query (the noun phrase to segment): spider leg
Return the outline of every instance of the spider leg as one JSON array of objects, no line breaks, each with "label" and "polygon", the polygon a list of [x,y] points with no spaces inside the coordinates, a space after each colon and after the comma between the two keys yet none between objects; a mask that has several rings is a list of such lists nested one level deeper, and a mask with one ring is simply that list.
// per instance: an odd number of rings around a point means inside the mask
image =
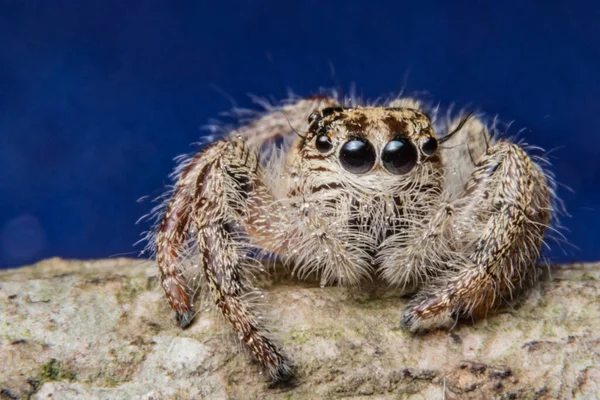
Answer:
[{"label": "spider leg", "polygon": [[443,326],[452,326],[458,318],[471,317],[483,317],[503,300],[511,297],[514,291],[535,279],[535,265],[546,228],[551,218],[550,191],[544,173],[519,146],[506,141],[501,141],[488,148],[477,164],[464,188],[461,198],[457,200],[453,229],[465,261],[458,269],[449,271],[429,287],[424,289],[408,306],[404,312],[401,321],[404,328],[413,331]]},{"label": "spider leg", "polygon": [[266,193],[255,189],[261,186],[259,161],[256,153],[248,148],[242,139],[217,142],[205,149],[193,158],[181,175],[158,232],[156,246],[157,260],[161,274],[161,282],[171,306],[175,311],[181,326],[189,325],[194,314],[191,296],[179,265],[179,258],[187,236],[193,232],[198,241],[197,250],[206,281],[216,305],[238,336],[250,350],[255,358],[267,369],[274,382],[285,382],[292,378],[290,363],[284,354],[267,336],[267,331],[261,325],[247,298],[254,290],[248,278],[247,250],[243,238],[243,220],[248,212],[248,203],[254,197]]},{"label": "spider leg", "polygon": [[[254,356],[269,372],[274,382],[287,382],[292,376],[289,361],[267,336],[267,331],[261,325],[246,296],[254,290],[248,278],[247,257],[248,245],[275,253],[286,250],[288,242],[273,240],[272,226],[285,226],[284,214],[271,209],[278,206],[265,182],[269,179],[254,150],[269,142],[284,136],[297,129],[306,128],[308,115],[315,110],[337,104],[336,100],[322,96],[315,96],[278,107],[267,106],[267,114],[231,132],[229,139],[214,143],[183,164],[175,189],[157,231],[155,243],[156,255],[162,287],[180,325],[184,328],[190,324],[195,314],[190,281],[204,274],[203,280],[209,287],[216,305]],[[190,249],[198,254],[198,270],[189,271],[189,267],[184,262]],[[192,236],[197,237],[197,244],[194,248],[189,243]]]}]

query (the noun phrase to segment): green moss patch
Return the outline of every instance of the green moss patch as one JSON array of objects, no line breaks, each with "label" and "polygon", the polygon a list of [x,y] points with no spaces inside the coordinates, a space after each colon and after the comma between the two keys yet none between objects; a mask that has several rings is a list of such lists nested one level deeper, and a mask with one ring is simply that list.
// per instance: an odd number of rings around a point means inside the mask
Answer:
[{"label": "green moss patch", "polygon": [[39,381],[44,382],[52,381],[69,380],[73,380],[76,378],[76,374],[72,371],[65,368],[62,362],[56,359],[52,358],[50,360],[40,366],[40,372],[38,376]]}]

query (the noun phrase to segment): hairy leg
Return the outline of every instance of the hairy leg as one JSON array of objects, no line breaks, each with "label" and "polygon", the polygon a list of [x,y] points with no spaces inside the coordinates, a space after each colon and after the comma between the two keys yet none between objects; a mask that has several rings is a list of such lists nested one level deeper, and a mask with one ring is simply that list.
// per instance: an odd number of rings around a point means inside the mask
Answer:
[{"label": "hairy leg", "polygon": [[261,325],[247,298],[254,290],[247,276],[246,250],[241,222],[248,214],[248,203],[254,197],[263,195],[265,191],[257,191],[256,187],[261,187],[259,162],[256,154],[248,148],[242,140],[219,141],[208,147],[191,160],[181,175],[157,235],[157,259],[161,274],[161,280],[171,306],[176,312],[182,326],[189,324],[193,316],[192,299],[182,273],[178,268],[182,250],[189,234],[197,235],[199,261],[216,305],[238,336],[251,351],[253,355],[268,371],[274,382],[288,381],[292,375],[289,362],[283,353],[268,337],[267,332]]},{"label": "hairy leg", "polygon": [[540,168],[532,162],[523,149],[512,143],[501,141],[488,148],[486,153],[477,164],[464,190],[461,198],[457,201],[453,227],[466,262],[457,271],[450,271],[431,286],[426,288],[409,304],[402,317],[402,323],[405,328],[413,331],[442,326],[451,326],[460,317],[483,317],[503,300],[511,297],[513,293],[535,278],[535,265],[543,239],[544,233],[551,216],[550,191],[544,175]]},{"label": "hairy leg", "polygon": [[[250,236],[253,245],[274,253],[288,250],[289,240],[277,241],[273,234],[275,228],[285,232],[290,223],[279,209],[280,205],[274,200],[269,187],[265,183],[269,178],[252,149],[284,136],[296,129],[304,127],[311,112],[338,103],[334,100],[320,95],[276,108],[268,108],[269,113],[232,132],[230,141],[220,141],[208,147],[182,165],[175,189],[156,235],[156,257],[159,267],[162,286],[180,325],[184,327],[190,324],[194,316],[192,292],[190,283],[202,270],[216,305],[256,358],[268,371],[275,382],[288,380],[292,375],[289,362],[283,354],[266,335],[267,331],[261,325],[247,300],[248,295],[254,290],[246,275],[248,243],[241,236]],[[190,274],[184,262],[185,257],[198,258],[197,270]],[[195,235],[196,247],[188,245]],[[196,254],[185,254],[191,250]]]}]

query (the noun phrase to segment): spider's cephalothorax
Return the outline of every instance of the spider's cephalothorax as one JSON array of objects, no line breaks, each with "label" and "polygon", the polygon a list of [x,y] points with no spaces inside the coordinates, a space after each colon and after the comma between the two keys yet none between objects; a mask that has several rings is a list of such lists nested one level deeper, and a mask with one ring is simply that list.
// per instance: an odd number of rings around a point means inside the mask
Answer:
[{"label": "spider's cephalothorax", "polygon": [[385,106],[343,108],[333,98],[315,97],[279,107],[202,150],[181,166],[174,191],[156,231],[155,250],[163,288],[181,326],[187,326],[194,316],[193,295],[207,286],[216,305],[242,341],[277,383],[291,378],[290,361],[267,334],[249,300],[254,289],[250,278],[257,255],[268,254],[286,262],[297,277],[317,276],[323,284],[359,285],[362,281],[376,277],[402,289],[417,290],[417,294],[401,315],[401,325],[410,331],[452,326],[458,318],[483,316],[535,277],[535,264],[551,214],[552,182],[520,146],[505,140],[491,140],[484,125],[475,116],[462,116],[434,130],[432,119],[414,99],[397,99]]}]

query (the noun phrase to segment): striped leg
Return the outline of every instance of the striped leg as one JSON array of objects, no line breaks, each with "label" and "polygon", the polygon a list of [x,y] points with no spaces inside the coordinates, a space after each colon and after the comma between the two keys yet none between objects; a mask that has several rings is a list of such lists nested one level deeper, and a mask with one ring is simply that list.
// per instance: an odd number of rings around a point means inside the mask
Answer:
[{"label": "striped leg", "polygon": [[476,167],[467,184],[455,216],[455,233],[460,239],[467,262],[456,271],[450,273],[431,287],[427,288],[410,303],[402,317],[402,323],[405,328],[413,331],[442,326],[452,326],[459,317],[483,317],[504,299],[510,298],[514,291],[535,278],[535,265],[546,228],[551,218],[550,191],[544,175],[521,148],[511,143],[502,141],[490,147]]},{"label": "striped leg", "polygon": [[292,376],[289,362],[280,349],[271,341],[248,302],[248,297],[254,290],[247,276],[244,245],[239,235],[240,224],[248,212],[248,202],[260,192],[254,189],[261,186],[259,175],[260,171],[257,155],[241,140],[219,141],[208,147],[195,157],[181,175],[157,236],[157,259],[161,274],[161,281],[171,306],[175,311],[182,327],[188,325],[193,317],[192,300],[179,266],[179,260],[188,235],[194,231],[198,242],[197,250],[200,264],[216,305],[236,333],[270,375],[274,382],[288,381]]}]

